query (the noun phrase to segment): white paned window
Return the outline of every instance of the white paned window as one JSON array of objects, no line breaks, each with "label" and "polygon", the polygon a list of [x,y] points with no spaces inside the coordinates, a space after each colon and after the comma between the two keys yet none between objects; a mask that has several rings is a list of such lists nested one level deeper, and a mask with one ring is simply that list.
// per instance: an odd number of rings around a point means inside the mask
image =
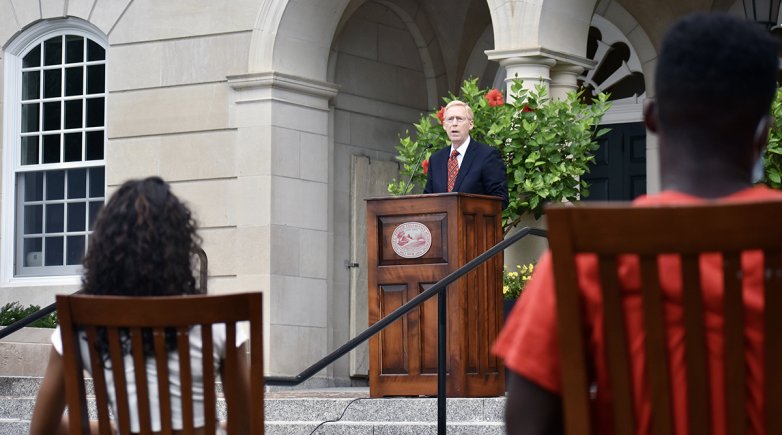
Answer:
[{"label": "white paned window", "polygon": [[[4,193],[11,193],[12,199],[4,201],[4,217],[12,216],[13,229],[4,224],[3,251],[11,250],[13,264],[5,264],[7,257],[2,259],[5,278],[75,275],[80,272],[82,259],[95,218],[105,200],[105,84],[106,52],[104,43],[82,27],[59,29],[55,26],[26,42],[6,68],[6,112],[7,128],[4,144],[4,157],[12,160],[3,166],[11,174],[3,179],[12,183],[13,193],[4,186]],[[13,246],[8,246],[9,231],[12,235]]]}]

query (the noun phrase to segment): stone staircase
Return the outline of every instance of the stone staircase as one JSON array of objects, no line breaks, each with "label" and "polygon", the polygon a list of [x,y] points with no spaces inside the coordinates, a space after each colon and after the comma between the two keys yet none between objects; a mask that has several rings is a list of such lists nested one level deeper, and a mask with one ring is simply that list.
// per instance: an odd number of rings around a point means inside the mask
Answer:
[{"label": "stone staircase", "polygon": [[[311,397],[307,398],[271,398],[266,400],[266,433],[270,435],[345,434],[377,435],[382,434],[413,434],[417,435],[437,433],[437,407],[435,398],[394,398],[372,399],[364,397],[352,398],[326,398]],[[447,433],[468,435],[481,434],[505,434],[503,420],[504,398],[486,398],[484,399],[448,399]],[[312,396],[317,396],[319,392],[313,392]]]},{"label": "stone staircase", "polygon": [[[276,387],[266,392],[265,401],[266,435],[273,435],[352,435],[437,434],[437,407],[435,398],[395,398],[369,399],[369,387],[331,388],[321,386],[326,384],[309,380],[302,389],[284,389]],[[26,328],[0,341],[0,435],[19,435],[28,433],[34,402],[49,357],[51,329]],[[490,435],[505,434],[503,420],[505,397],[478,399],[447,399],[448,434]],[[217,412],[224,418],[225,404],[220,400]]]},{"label": "stone staircase", "polygon": [[[368,388],[325,388],[314,390],[288,390],[267,392],[265,403],[266,435],[326,435],[330,434],[349,435],[380,435],[411,434],[420,435],[437,433],[437,411],[435,398],[396,398],[368,399]],[[476,399],[448,399],[448,434],[474,435],[479,434],[496,435],[504,434],[503,418],[505,397]],[[0,376],[0,435],[16,435],[27,434],[35,396],[42,380],[38,377]],[[218,408],[224,419],[224,404],[220,402]]]},{"label": "stone staircase", "polygon": [[34,400],[40,385],[40,378],[0,376],[0,435],[8,435],[25,434],[29,433],[29,420],[32,414],[34,404]]}]

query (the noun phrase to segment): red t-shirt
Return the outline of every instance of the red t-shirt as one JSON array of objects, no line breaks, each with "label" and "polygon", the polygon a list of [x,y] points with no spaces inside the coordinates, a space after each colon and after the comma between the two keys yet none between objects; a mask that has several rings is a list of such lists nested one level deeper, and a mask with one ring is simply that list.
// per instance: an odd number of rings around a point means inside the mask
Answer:
[{"label": "red t-shirt", "polygon": [[[555,290],[553,285],[551,257],[547,251],[538,263],[535,273],[510,315],[492,350],[504,360],[506,367],[546,389],[556,393],[562,392],[557,334]],[[763,434],[763,335],[763,257],[761,252],[743,252],[742,265],[744,272],[743,292],[745,307],[745,357],[747,369],[747,408],[751,434]],[[585,319],[588,336],[587,346],[594,361],[597,391],[594,401],[595,421],[598,434],[612,433],[611,394],[608,384],[603,331],[602,308],[596,257],[590,254],[579,254],[576,259],[579,283],[585,305]],[[725,406],[724,402],[722,314],[722,258],[716,254],[702,256],[700,262],[704,291],[704,312],[709,360],[713,433],[719,435],[725,434]],[[661,287],[664,295],[664,309],[667,333],[669,363],[674,410],[675,434],[687,434],[686,397],[686,377],[684,361],[683,322],[681,304],[680,264],[677,258],[660,256]],[[650,395],[643,362],[644,336],[642,323],[640,285],[637,257],[626,257],[619,260],[619,275],[623,290],[623,301],[632,371],[634,404],[638,434],[649,434],[651,418]],[[706,203],[703,199],[671,191],[637,199],[634,204],[639,206]],[[762,187],[753,187],[723,198],[719,202],[734,202],[782,199],[782,192]]]}]

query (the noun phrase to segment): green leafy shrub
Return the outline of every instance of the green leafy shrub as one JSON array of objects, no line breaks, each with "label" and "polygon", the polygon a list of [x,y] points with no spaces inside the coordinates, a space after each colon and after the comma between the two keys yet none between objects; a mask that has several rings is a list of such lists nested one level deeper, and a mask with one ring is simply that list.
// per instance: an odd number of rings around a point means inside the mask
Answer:
[{"label": "green leafy shrub", "polygon": [[778,89],[772,107],[772,112],[773,120],[769,135],[769,138],[764,159],[765,170],[764,183],[773,188],[782,189],[782,90]]},{"label": "green leafy shrub", "polygon": [[[549,98],[545,87],[540,86],[531,91],[524,89],[520,80],[514,80],[511,86],[512,101],[506,104],[501,93],[495,89],[479,89],[476,78],[464,82],[459,99],[470,105],[474,112],[474,127],[469,135],[476,140],[491,145],[499,150],[506,164],[510,203],[503,213],[503,229],[505,233],[518,223],[524,214],[531,213],[537,218],[541,216],[545,202],[572,201],[589,194],[587,182],[579,178],[588,171],[598,145],[595,139],[606,133],[609,129],[596,129],[610,105],[607,94],[599,94],[590,105],[584,104],[576,92],[569,92],[565,100],[553,100]],[[442,112],[435,110],[414,123],[415,139],[408,135],[400,139],[397,158],[402,164],[399,181],[395,180],[387,187],[390,193],[395,195],[410,194],[417,187],[425,186],[429,155],[450,143],[441,123]],[[418,168],[417,161],[424,152],[423,170]],[[457,98],[452,94],[444,99],[444,105]],[[415,173],[411,183],[406,187],[406,180]]]},{"label": "green leafy shrub", "polygon": [[516,270],[509,271],[505,265],[503,269],[503,296],[505,300],[514,300],[518,299],[533,274],[534,268],[534,263],[530,263],[528,264],[515,266]]},{"label": "green leafy shrub", "polygon": [[[5,305],[0,309],[0,326],[7,326],[32,314],[40,310],[40,307],[36,305],[31,305],[25,308],[17,302],[13,302]],[[54,328],[57,324],[57,320],[56,313],[53,313],[36,321],[29,325],[27,325],[33,327]]]}]

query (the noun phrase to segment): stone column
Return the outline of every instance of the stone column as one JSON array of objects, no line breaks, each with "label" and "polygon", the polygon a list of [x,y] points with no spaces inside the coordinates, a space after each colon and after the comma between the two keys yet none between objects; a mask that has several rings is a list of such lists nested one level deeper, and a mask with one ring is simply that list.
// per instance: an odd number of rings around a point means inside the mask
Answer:
[{"label": "stone column", "polygon": [[577,75],[586,68],[594,66],[594,61],[570,54],[542,48],[536,49],[512,50],[489,50],[485,52],[489,60],[498,61],[506,70],[506,81],[507,85],[506,94],[510,100],[510,81],[515,78],[523,79],[525,89],[532,89],[536,86],[542,84],[548,88],[552,98],[564,98],[566,93],[577,88]]},{"label": "stone column", "polygon": [[[540,84],[549,88],[549,95],[554,99],[564,99],[568,91],[577,89],[577,76],[586,67],[590,66],[595,62],[569,54],[541,48],[529,50],[492,50],[486,51],[488,58],[499,62],[506,70],[506,93],[508,100],[512,100],[510,81],[517,77],[524,81],[523,85],[525,89],[531,89]],[[535,263],[547,246],[547,241],[536,237],[529,237],[505,250],[505,264],[512,269],[518,264]],[[528,214],[524,216],[518,226],[511,230],[511,234],[524,227],[536,227],[545,228],[545,218],[537,219]]]},{"label": "stone column", "polygon": [[327,284],[330,253],[328,248],[329,166],[328,136],[329,132],[329,102],[336,94],[336,87],[330,83],[274,72],[228,76],[228,82],[235,92],[231,125],[237,129],[237,253],[238,286],[243,290],[264,290],[264,319],[265,367],[268,375],[295,375],[325,355],[328,349]]},{"label": "stone column", "polygon": [[577,90],[578,87],[577,80],[578,75],[584,70],[584,66],[569,64],[564,62],[560,62],[550,69],[551,78],[550,91],[551,99],[565,99],[568,92]]},{"label": "stone column", "polygon": [[550,68],[556,64],[556,60],[543,56],[517,56],[512,53],[506,53],[494,51],[487,52],[489,59],[499,61],[500,65],[506,69],[506,94],[509,100],[512,100],[511,87],[511,81],[515,78],[523,80],[523,87],[526,89],[533,89],[538,85],[542,85],[548,87],[551,80],[550,73]]}]

